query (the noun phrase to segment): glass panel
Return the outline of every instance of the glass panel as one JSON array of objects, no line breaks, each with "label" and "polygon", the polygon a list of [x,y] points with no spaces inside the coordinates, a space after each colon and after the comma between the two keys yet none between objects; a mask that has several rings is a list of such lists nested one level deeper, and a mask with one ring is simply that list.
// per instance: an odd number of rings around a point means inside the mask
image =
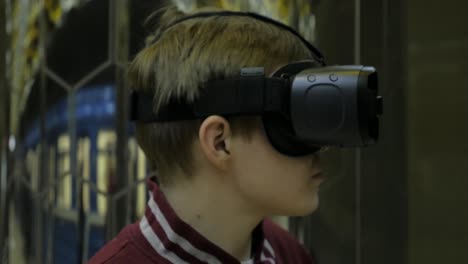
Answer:
[{"label": "glass panel", "polygon": [[[173,0],[186,10],[208,4],[228,9],[257,11],[293,25],[309,39],[314,41],[326,57],[328,64],[352,64],[358,62],[378,67],[381,89],[385,99],[385,112],[379,145],[362,151],[333,149],[322,156],[328,179],[321,189],[319,210],[311,216],[298,218],[279,218],[323,264],[401,263],[419,264],[468,262],[464,249],[468,244],[468,212],[462,205],[467,203],[468,141],[468,107],[468,74],[468,29],[464,13],[468,8],[467,1],[455,0],[441,3],[418,0],[366,0],[288,1],[195,1]],[[130,58],[142,45],[145,32],[141,26],[143,20],[160,2],[142,4],[142,1],[130,1],[130,20],[122,19],[109,27],[109,1],[7,1],[7,27],[10,34],[8,75],[12,88],[11,125],[18,137],[15,167],[10,167],[15,180],[8,222],[10,259],[17,263],[79,263],[93,255],[125,223],[135,221],[143,215],[147,200],[145,181],[149,171],[147,161],[132,136],[134,132],[128,127],[129,141],[117,142],[117,130],[126,129],[116,125],[116,120],[124,120],[116,105],[116,87],[123,83],[124,61],[121,57],[129,43]],[[116,156],[127,150],[128,170],[119,174]],[[130,36],[111,35],[127,25]],[[111,10],[117,19],[122,6]],[[40,56],[46,44],[50,44],[45,57]],[[44,135],[41,139],[41,121],[45,121]],[[69,14],[69,9],[81,3],[80,8]],[[126,145],[118,152],[117,144]],[[79,89],[71,90],[80,81]]]},{"label": "glass panel", "polygon": [[[92,79],[103,77],[102,71],[109,67],[109,41],[108,37],[109,27],[109,13],[105,11],[109,10],[109,1],[96,1],[92,4],[81,4],[79,12],[66,12],[70,7],[79,4],[83,1],[76,0],[64,5],[66,19],[61,20],[60,26],[54,31],[53,41],[50,42],[48,49],[52,51],[47,54],[47,60],[48,76],[57,78],[68,86],[73,87],[80,88]],[[48,1],[55,2],[58,10],[62,13],[62,6],[59,1]],[[52,17],[55,12],[51,9],[49,17]],[[86,19],[83,19],[83,14],[86,14]],[[69,50],[73,46],[73,53]]]}]

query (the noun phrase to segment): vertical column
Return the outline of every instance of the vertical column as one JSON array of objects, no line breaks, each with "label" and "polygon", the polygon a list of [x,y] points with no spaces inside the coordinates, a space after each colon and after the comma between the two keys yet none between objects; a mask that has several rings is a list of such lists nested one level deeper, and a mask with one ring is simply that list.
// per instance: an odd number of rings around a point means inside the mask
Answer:
[{"label": "vertical column", "polygon": [[6,30],[6,10],[5,1],[0,1],[0,80],[0,137],[0,261],[2,261],[8,257],[3,254],[7,254],[8,240],[8,228],[9,210],[8,187],[10,179],[8,173],[9,169],[8,164],[9,156],[8,141],[10,130],[9,122],[10,108],[10,88],[6,74],[6,59],[5,55],[7,51],[8,38]]},{"label": "vertical column", "polygon": [[[68,132],[70,140],[69,154],[70,160],[70,174],[72,185],[72,187],[75,182],[74,188],[72,188],[72,208],[75,207],[77,214],[77,227],[76,225],[77,233],[77,254],[77,258],[76,263],[83,263],[83,243],[85,234],[84,233],[84,214],[82,204],[82,179],[77,177],[82,174],[78,172],[78,160],[77,153],[78,149],[77,144],[76,103],[76,89],[72,89],[67,92],[67,105],[68,127]],[[73,198],[75,198],[75,204],[73,207]]]},{"label": "vertical column", "polygon": [[[129,5],[127,0],[121,0],[117,1],[109,1],[109,57],[111,61],[115,66],[116,107],[116,126],[117,140],[116,159],[117,163],[116,174],[116,191],[121,191],[125,188],[128,188],[130,184],[128,174],[128,119],[129,103],[128,88],[126,74],[126,65],[128,61],[129,43]],[[128,192],[123,198],[118,197],[110,199],[112,202],[110,215],[113,219],[110,235],[115,236],[122,227],[130,222],[131,196]]]},{"label": "vertical column", "polygon": [[[43,179],[48,178],[47,165],[48,167],[48,155],[46,123],[47,123],[46,117],[47,105],[47,82],[46,69],[47,65],[46,56],[47,30],[47,21],[46,14],[43,10],[39,16],[40,29],[39,46],[40,57],[39,76],[39,116],[40,138],[39,142],[40,146],[39,151],[39,172],[38,183],[36,193],[32,194],[36,196],[43,190]],[[35,249],[35,259],[38,264],[43,264],[43,250],[42,246],[44,242],[43,222],[44,216],[42,209],[42,199],[34,199],[34,215],[36,220],[34,221],[35,243],[34,241]]]},{"label": "vertical column", "polygon": [[408,235],[407,226],[408,217],[407,163],[406,124],[407,112],[406,108],[407,88],[407,33],[406,0],[361,0],[361,64],[376,66],[379,74],[379,89],[384,98],[384,114],[381,119],[380,136],[378,144],[369,148],[362,149],[361,162],[361,264],[379,263],[385,264],[398,263],[407,263],[407,239]]},{"label": "vertical column", "polygon": [[[355,166],[354,164],[355,172],[354,170],[355,178],[355,228],[355,264],[362,264],[361,231],[362,233],[361,226],[362,222],[361,215],[362,217],[361,202],[361,177],[362,169],[361,148],[356,148],[354,154]],[[359,65],[361,64],[361,0],[354,0],[354,64]]]}]

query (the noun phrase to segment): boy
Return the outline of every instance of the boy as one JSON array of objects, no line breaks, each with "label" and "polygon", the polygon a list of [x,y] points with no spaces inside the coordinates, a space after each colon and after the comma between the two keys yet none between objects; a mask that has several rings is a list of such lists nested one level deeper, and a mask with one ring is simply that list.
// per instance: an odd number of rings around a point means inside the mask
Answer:
[{"label": "boy", "polygon": [[[318,207],[318,191],[322,180],[318,152],[293,157],[281,153],[270,143],[259,115],[241,116],[230,116],[212,115],[203,119],[179,121],[146,123],[136,122],[136,137],[147,158],[158,170],[158,186],[154,178],[147,180],[150,196],[145,215],[140,221],[125,228],[90,260],[91,264],[104,263],[207,263],[315,263],[315,261],[294,238],[267,218],[272,215],[300,216],[312,213]],[[171,25],[175,21],[185,15],[173,8],[167,8],[161,16],[158,29],[148,39],[147,45],[130,64],[129,77],[133,90],[154,94],[153,109],[155,113],[174,99],[192,101],[198,97],[201,85],[210,80],[237,77],[241,68],[263,66],[267,75],[271,75],[280,67],[292,62],[313,58],[310,50],[294,34],[275,25],[247,16],[229,16],[215,15],[190,19]]]}]

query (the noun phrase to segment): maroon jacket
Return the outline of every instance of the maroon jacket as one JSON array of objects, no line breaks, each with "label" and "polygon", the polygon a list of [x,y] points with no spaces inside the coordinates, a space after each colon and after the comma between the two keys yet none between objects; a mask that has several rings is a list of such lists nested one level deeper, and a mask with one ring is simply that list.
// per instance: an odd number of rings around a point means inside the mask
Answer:
[{"label": "maroon jacket", "polygon": [[[126,227],[121,231],[119,235],[103,247],[88,263],[93,264],[113,263],[117,264],[130,263],[146,264],[157,263],[167,264],[172,263],[178,263],[239,264],[238,260],[208,240],[186,223],[179,219],[168,203],[163,194],[158,188],[154,180],[150,179],[148,183],[151,192],[145,215],[140,221]],[[242,262],[241,264],[255,264],[259,263],[272,264],[315,264],[314,260],[296,240],[287,232],[275,224],[271,220],[265,219],[253,232],[253,243],[252,248],[253,256],[251,260]]]}]

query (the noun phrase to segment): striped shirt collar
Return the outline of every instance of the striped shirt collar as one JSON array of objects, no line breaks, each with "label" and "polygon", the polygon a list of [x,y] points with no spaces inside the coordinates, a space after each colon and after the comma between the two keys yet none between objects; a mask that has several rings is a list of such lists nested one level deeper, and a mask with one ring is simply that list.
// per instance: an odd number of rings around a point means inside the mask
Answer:
[{"label": "striped shirt collar", "polygon": [[[227,264],[239,264],[239,261],[219,247],[207,239],[178,217],[167,201],[164,195],[159,189],[154,178],[148,179],[149,195],[149,199],[145,214],[141,220],[139,226],[143,235],[155,251],[155,253],[166,259],[172,263],[179,263],[183,264],[190,263]],[[252,244],[253,259],[248,261],[242,262],[242,264],[267,263],[275,264],[275,253],[270,243],[263,235],[263,222],[257,226],[253,232]]]}]

